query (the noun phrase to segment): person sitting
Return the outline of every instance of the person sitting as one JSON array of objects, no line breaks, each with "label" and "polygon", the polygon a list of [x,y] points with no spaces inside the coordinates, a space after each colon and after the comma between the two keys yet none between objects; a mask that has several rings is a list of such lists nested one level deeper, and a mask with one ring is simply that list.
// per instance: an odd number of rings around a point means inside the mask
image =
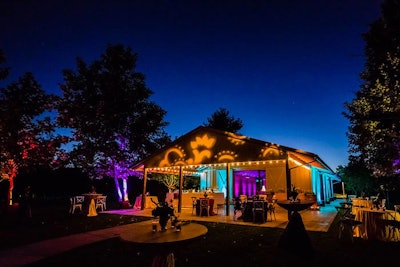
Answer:
[{"label": "person sitting", "polygon": [[373,201],[373,206],[377,209],[379,209],[379,197],[380,193],[378,193],[375,197]]},{"label": "person sitting", "polygon": [[239,197],[237,197],[235,198],[234,207],[234,220],[241,219],[242,215],[242,202],[241,202]]}]

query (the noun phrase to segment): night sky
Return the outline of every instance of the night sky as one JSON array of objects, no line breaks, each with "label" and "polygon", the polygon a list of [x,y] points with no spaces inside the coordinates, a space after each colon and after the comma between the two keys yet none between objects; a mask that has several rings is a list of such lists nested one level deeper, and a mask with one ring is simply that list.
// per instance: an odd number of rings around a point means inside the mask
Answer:
[{"label": "night sky", "polygon": [[1,25],[0,46],[7,58],[7,65],[11,67],[11,75],[3,85],[16,80],[29,70],[46,91],[61,94],[58,84],[63,82],[62,69],[75,69],[78,55],[89,63],[100,58],[108,44],[122,44],[137,53],[139,58],[136,70],[145,74],[147,85],[154,93],[151,99],[167,111],[166,121],[170,123],[166,130],[174,139],[203,124],[211,114],[221,107],[225,108],[236,118],[243,119],[244,125],[240,133],[250,137],[316,153],[334,170],[339,165],[347,165],[348,151],[348,141],[346,135],[348,122],[343,116],[344,102],[351,101],[362,82],[358,76],[365,64],[363,34],[368,31],[369,24],[379,17],[381,0],[300,0],[218,1],[204,0],[82,1],[28,1],[0,0],[0,21]]}]

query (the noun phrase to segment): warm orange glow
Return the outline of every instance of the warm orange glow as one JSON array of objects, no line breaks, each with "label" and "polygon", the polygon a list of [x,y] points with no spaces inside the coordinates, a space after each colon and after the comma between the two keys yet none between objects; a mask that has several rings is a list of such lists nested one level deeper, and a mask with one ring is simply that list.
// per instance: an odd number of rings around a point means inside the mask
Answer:
[{"label": "warm orange glow", "polygon": [[245,140],[243,140],[249,137],[247,137],[242,135],[238,135],[233,133],[225,132],[228,136],[227,138],[232,144],[237,145],[241,145],[245,144]]},{"label": "warm orange glow", "polygon": [[195,141],[191,141],[190,144],[190,145],[194,150],[201,146],[205,146],[206,148],[211,149],[214,145],[217,139],[213,138],[207,136],[209,135],[205,134],[204,133],[203,137],[195,137]]},{"label": "warm orange glow", "polygon": [[263,157],[267,157],[272,155],[275,156],[279,156],[281,152],[280,150],[275,147],[267,147],[269,146],[266,147],[262,149],[261,150],[261,156]]},{"label": "warm orange glow", "polygon": [[163,167],[165,166],[169,166],[172,164],[169,161],[169,155],[173,153],[177,154],[180,158],[184,158],[185,154],[184,151],[182,151],[180,147],[175,147],[168,149],[165,153],[164,159],[160,161],[159,166]]},{"label": "warm orange glow", "polygon": [[215,157],[220,162],[225,161],[223,160],[230,161],[234,161],[234,159],[238,156],[234,153],[236,152],[230,151],[221,151],[223,152],[219,152]]},{"label": "warm orange glow", "polygon": [[16,163],[15,163],[13,159],[9,159],[6,163],[1,163],[1,167],[0,172],[1,177],[0,182],[3,178],[4,179],[9,181],[8,195],[8,199],[9,205],[12,205],[13,203],[12,196],[14,185],[14,179],[16,176],[18,172],[18,167]]},{"label": "warm orange glow", "polygon": [[298,166],[302,167],[308,170],[310,170],[310,167],[306,166],[308,165],[303,164],[296,160],[291,158],[288,159]]},{"label": "warm orange glow", "polygon": [[173,165],[178,166],[182,166],[186,164],[186,162],[182,160],[179,160],[175,161]]},{"label": "warm orange glow", "polygon": [[246,141],[237,139],[229,137],[227,138],[232,144],[237,145],[242,145],[246,143],[244,142]]},{"label": "warm orange glow", "polygon": [[188,160],[188,164],[194,164],[201,163],[204,157],[205,158],[210,158],[211,156],[211,151],[209,150],[204,150],[200,151],[196,150],[193,150],[194,159],[190,159]]}]

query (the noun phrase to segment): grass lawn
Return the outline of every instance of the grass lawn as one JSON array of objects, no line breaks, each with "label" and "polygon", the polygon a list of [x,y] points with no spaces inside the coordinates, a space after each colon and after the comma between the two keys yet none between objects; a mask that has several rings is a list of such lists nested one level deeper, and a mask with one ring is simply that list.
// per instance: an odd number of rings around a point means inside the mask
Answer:
[{"label": "grass lawn", "polygon": [[[374,242],[357,239],[352,244],[350,240],[338,240],[337,235],[337,226],[336,219],[329,232],[308,232],[314,251],[312,255],[305,256],[302,244],[298,242],[298,250],[290,252],[282,250],[277,244],[284,230],[273,228],[216,223],[198,222],[205,225],[208,229],[206,236],[176,244],[167,248],[159,245],[140,245],[123,241],[118,238],[111,239],[84,246],[34,263],[28,266],[150,266],[154,255],[172,251],[175,257],[175,266],[305,266],[367,266],[376,265],[397,266],[399,262],[400,242]],[[86,231],[141,221],[149,218],[104,214],[91,218],[80,215],[69,215],[66,207],[62,204],[47,206],[34,207],[32,219],[22,219],[10,213],[6,216],[2,216],[0,224],[0,250],[41,240]]]}]

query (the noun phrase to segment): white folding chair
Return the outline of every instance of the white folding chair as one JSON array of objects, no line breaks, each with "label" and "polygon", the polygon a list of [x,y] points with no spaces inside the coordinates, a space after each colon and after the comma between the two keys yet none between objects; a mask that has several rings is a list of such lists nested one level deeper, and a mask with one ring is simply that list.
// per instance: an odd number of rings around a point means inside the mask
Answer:
[{"label": "white folding chair", "polygon": [[81,213],[82,211],[84,200],[84,196],[72,196],[74,197],[70,197],[70,208],[69,212],[72,214],[74,214],[76,209],[79,209]]},{"label": "white folding chair", "polygon": [[100,209],[102,211],[106,210],[106,197],[108,196],[98,196],[96,199],[96,210]]},{"label": "white folding chair", "polygon": [[197,211],[196,210],[197,204],[197,197],[191,197],[192,201],[192,214],[193,216],[193,212]]}]

